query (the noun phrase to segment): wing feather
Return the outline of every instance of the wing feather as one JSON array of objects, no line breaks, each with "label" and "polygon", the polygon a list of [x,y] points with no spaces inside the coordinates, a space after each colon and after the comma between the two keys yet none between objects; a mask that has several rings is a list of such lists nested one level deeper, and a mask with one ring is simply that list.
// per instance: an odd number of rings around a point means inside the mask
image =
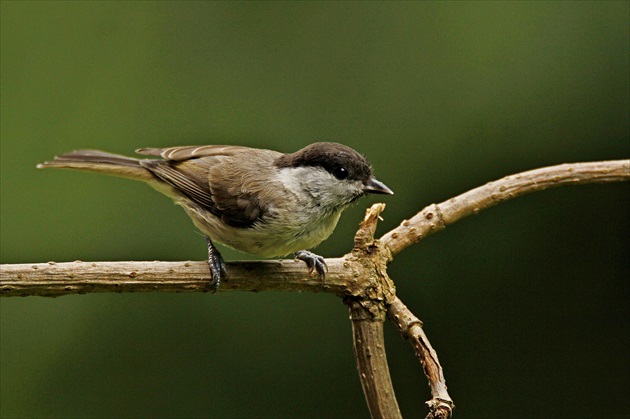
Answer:
[{"label": "wing feather", "polygon": [[161,157],[167,160],[174,161],[181,161],[193,158],[220,156],[231,156],[248,150],[251,148],[240,146],[218,145],[206,145],[204,146],[183,146],[164,148],[145,148],[137,149],[136,153],[144,155],[149,155]]},{"label": "wing feather", "polygon": [[203,171],[195,170],[187,170],[181,165],[173,164],[167,161],[157,160],[145,160],[140,163],[148,169],[156,176],[166,182],[185,195],[205,208],[213,212],[215,205],[212,199],[207,179],[207,170],[205,171],[206,176],[204,176]]},{"label": "wing feather", "polygon": [[139,154],[161,156],[166,160],[141,160],[140,164],[149,170],[156,176],[199,205],[221,219],[226,224],[236,227],[249,227],[269,214],[269,200],[263,191],[270,186],[260,179],[273,179],[272,174],[264,175],[267,171],[274,170],[273,161],[282,154],[268,150],[256,150],[257,155],[253,158],[244,159],[239,157],[240,153],[253,150],[251,148],[236,146],[193,146],[189,147],[175,147],[164,149],[138,149]]}]

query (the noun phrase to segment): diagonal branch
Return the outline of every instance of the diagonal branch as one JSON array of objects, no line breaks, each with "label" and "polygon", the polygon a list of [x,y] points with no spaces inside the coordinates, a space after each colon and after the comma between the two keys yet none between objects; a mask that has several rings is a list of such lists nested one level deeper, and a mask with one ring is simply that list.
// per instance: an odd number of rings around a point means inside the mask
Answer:
[{"label": "diagonal branch", "polygon": [[564,164],[536,169],[505,177],[496,181],[485,184],[439,204],[431,204],[410,219],[402,222],[400,226],[387,233],[380,239],[394,256],[407,247],[436,232],[443,230],[446,226],[454,223],[465,217],[478,214],[482,210],[489,208],[504,201],[529,193],[560,186],[626,181],[630,180],[630,160],[615,160],[609,161]]},{"label": "diagonal branch", "polygon": [[438,359],[436,351],[434,350],[422,328],[422,322],[404,305],[400,299],[396,297],[394,301],[388,308],[387,317],[396,324],[402,336],[409,339],[422,365],[431,389],[432,399],[425,403],[429,409],[429,414],[426,419],[441,418],[447,418],[451,417],[454,407],[454,403],[448,393],[443,371]]}]

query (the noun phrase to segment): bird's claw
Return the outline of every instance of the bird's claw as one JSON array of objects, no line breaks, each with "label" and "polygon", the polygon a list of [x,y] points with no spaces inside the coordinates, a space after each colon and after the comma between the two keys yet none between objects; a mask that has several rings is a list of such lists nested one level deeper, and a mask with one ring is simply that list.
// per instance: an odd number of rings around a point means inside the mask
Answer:
[{"label": "bird's claw", "polygon": [[227,278],[227,272],[225,263],[220,253],[213,244],[211,240],[207,236],[206,238],[208,246],[208,263],[211,274],[211,280],[208,285],[208,288],[211,288],[213,294],[217,292],[219,288],[220,284],[222,280]]},{"label": "bird's claw", "polygon": [[212,293],[216,293],[218,291],[221,281],[227,277],[227,273],[226,266],[221,256],[217,257],[215,255],[214,259],[209,259],[208,262],[211,274],[211,280],[208,285],[209,288],[212,288]]},{"label": "bird's claw", "polygon": [[309,251],[304,250],[300,250],[294,254],[295,259],[299,260],[304,261],[309,269],[309,274],[312,274],[315,270],[324,280],[329,269],[328,268],[323,257]]}]

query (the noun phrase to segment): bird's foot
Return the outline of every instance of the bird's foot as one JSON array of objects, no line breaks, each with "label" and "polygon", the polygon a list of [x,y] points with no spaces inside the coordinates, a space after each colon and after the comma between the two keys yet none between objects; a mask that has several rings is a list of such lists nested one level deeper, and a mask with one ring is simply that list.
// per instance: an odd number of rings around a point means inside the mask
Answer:
[{"label": "bird's foot", "polygon": [[212,288],[212,292],[213,294],[217,292],[219,288],[220,284],[222,280],[227,278],[227,272],[225,263],[220,253],[213,244],[210,238],[206,237],[207,244],[208,248],[208,263],[211,274],[211,280],[208,285],[208,288]]},{"label": "bird's foot", "polygon": [[309,251],[305,250],[300,250],[294,254],[295,259],[300,260],[305,262],[309,269],[309,274],[312,274],[315,270],[325,281],[326,274],[328,270],[327,266],[323,257]]}]

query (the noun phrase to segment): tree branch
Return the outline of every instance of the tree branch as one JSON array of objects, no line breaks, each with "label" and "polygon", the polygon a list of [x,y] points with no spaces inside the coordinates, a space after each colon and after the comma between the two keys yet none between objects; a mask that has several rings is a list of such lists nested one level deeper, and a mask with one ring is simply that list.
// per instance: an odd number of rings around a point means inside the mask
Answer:
[{"label": "tree branch", "polygon": [[352,324],[354,352],[360,379],[368,407],[372,418],[386,418],[391,419],[402,418],[394,392],[387,361],[384,342],[383,327],[384,319],[374,319],[370,313],[360,304],[354,301],[346,301],[350,309],[350,317]]},{"label": "tree branch", "polygon": [[[377,203],[369,209],[355,237],[355,248],[343,257],[326,260],[329,270],[325,281],[307,274],[301,261],[283,260],[227,263],[230,277],[222,283],[220,291],[261,291],[265,290],[327,292],[343,297],[350,310],[353,329],[355,354],[360,378],[372,417],[400,417],[385,356],[382,325],[386,315],[398,325],[400,333],[410,340],[423,366],[431,387],[432,398],[427,404],[430,411],[428,418],[449,418],[455,405],[448,394],[442,370],[436,354],[423,331],[420,322],[396,296],[394,282],[387,276],[386,265],[403,249],[463,218],[517,196],[557,186],[624,181],[630,180],[630,160],[614,161],[567,164],[538,169],[506,177],[479,187],[440,204],[432,204],[379,239],[374,241],[376,223],[385,205]],[[0,296],[55,296],[101,292],[209,292],[210,276],[207,262],[77,262],[66,263],[0,264]]]},{"label": "tree branch", "polygon": [[[55,297],[64,295],[109,292],[209,292],[210,275],[207,262],[85,262],[77,261],[62,263],[5,264],[0,266],[0,295],[4,297],[15,296],[36,296]],[[230,277],[221,284],[219,292],[234,291],[261,291],[266,290],[291,291],[329,292],[342,296],[357,294],[355,274],[350,263],[343,258],[335,258],[326,260],[330,270],[324,283],[319,277],[309,276],[303,261],[285,260],[227,262]]]},{"label": "tree branch", "polygon": [[439,204],[431,204],[408,220],[404,220],[398,227],[385,234],[380,240],[390,251],[393,257],[407,247],[459,220],[510,199],[529,193],[560,186],[626,181],[630,180],[630,160],[607,161],[565,164],[547,167],[524,172],[506,177],[471,190]]}]

